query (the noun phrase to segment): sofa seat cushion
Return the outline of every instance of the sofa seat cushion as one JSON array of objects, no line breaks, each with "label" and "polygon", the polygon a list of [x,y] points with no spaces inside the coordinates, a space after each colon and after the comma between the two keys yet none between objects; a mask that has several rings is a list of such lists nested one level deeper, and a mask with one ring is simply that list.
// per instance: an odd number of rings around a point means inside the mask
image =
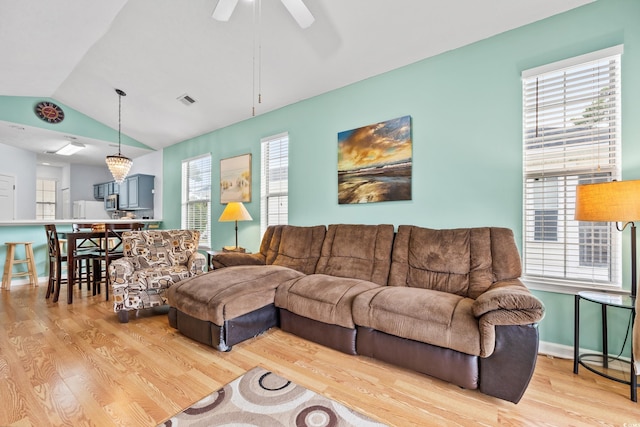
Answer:
[{"label": "sofa seat cushion", "polygon": [[337,277],[321,274],[314,274],[290,280],[277,288],[275,302],[276,306],[301,316],[314,320],[351,329],[355,328],[351,310],[353,299],[362,292],[381,287],[376,284],[365,280]]},{"label": "sofa seat cushion", "polygon": [[454,350],[471,355],[479,356],[481,352],[481,340],[478,322],[472,311],[473,300],[457,295],[433,290],[404,287],[392,287],[388,286],[370,290],[357,295],[353,302],[353,318],[356,325],[370,328],[400,337]]},{"label": "sofa seat cushion", "polygon": [[208,321],[220,326],[226,321],[274,303],[275,289],[283,282],[303,276],[303,273],[284,267],[272,266],[235,266],[212,271],[181,282],[169,288],[166,294],[170,306],[197,319]]}]

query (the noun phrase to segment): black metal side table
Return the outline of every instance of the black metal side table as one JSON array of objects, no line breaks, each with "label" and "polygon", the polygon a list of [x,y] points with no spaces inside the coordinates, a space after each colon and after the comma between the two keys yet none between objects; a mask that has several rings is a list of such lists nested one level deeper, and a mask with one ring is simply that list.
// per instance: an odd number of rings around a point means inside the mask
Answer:
[{"label": "black metal side table", "polygon": [[[607,307],[614,307],[631,311],[631,319],[632,325],[635,315],[635,299],[627,295],[616,294],[600,292],[579,292],[575,297],[574,342],[574,374],[578,373],[579,364],[590,371],[605,378],[625,384],[630,385],[630,399],[637,403],[637,375],[634,374],[632,353],[630,362],[616,357],[613,359],[629,366],[629,379],[624,378],[625,371],[616,376],[609,368],[609,361],[613,358],[609,357],[608,348]],[[600,304],[601,308],[602,324],[602,354],[590,353],[579,354],[580,305],[581,300],[593,303]]]}]

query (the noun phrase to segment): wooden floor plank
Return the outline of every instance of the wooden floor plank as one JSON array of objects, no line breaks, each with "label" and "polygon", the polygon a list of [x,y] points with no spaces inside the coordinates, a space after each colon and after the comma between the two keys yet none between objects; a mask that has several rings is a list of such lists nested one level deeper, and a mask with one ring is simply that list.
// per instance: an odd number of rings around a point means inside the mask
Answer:
[{"label": "wooden floor plank", "polygon": [[132,317],[128,324],[120,324],[109,302],[84,290],[76,291],[72,306],[63,301],[54,303],[44,298],[45,287],[16,286],[0,293],[0,425],[137,426],[154,426],[255,366],[262,366],[392,426],[545,425],[555,426],[640,425],[640,407],[629,400],[629,387],[602,378],[584,369],[577,375],[572,374],[572,361],[540,356],[530,387],[517,405],[362,356],[349,356],[275,329],[235,346],[231,352],[223,353],[188,339],[169,326],[166,315],[143,313]]}]

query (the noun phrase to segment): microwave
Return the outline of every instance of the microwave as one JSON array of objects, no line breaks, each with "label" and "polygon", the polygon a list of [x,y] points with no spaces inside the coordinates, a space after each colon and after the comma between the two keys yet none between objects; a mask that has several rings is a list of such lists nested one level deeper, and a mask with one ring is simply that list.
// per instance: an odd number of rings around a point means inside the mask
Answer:
[{"label": "microwave", "polygon": [[105,210],[108,211],[115,211],[119,209],[119,203],[118,194],[112,194],[105,197]]}]

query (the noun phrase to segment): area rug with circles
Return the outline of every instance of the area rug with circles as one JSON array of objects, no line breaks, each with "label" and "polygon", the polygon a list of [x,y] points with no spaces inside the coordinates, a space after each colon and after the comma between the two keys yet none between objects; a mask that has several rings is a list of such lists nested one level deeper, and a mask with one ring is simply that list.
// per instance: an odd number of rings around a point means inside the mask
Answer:
[{"label": "area rug with circles", "polygon": [[237,425],[263,427],[290,426],[309,427],[342,426],[375,427],[386,426],[341,404],[298,385],[261,367],[256,367],[217,391],[207,396],[160,425],[169,427],[192,426],[228,426]]}]

